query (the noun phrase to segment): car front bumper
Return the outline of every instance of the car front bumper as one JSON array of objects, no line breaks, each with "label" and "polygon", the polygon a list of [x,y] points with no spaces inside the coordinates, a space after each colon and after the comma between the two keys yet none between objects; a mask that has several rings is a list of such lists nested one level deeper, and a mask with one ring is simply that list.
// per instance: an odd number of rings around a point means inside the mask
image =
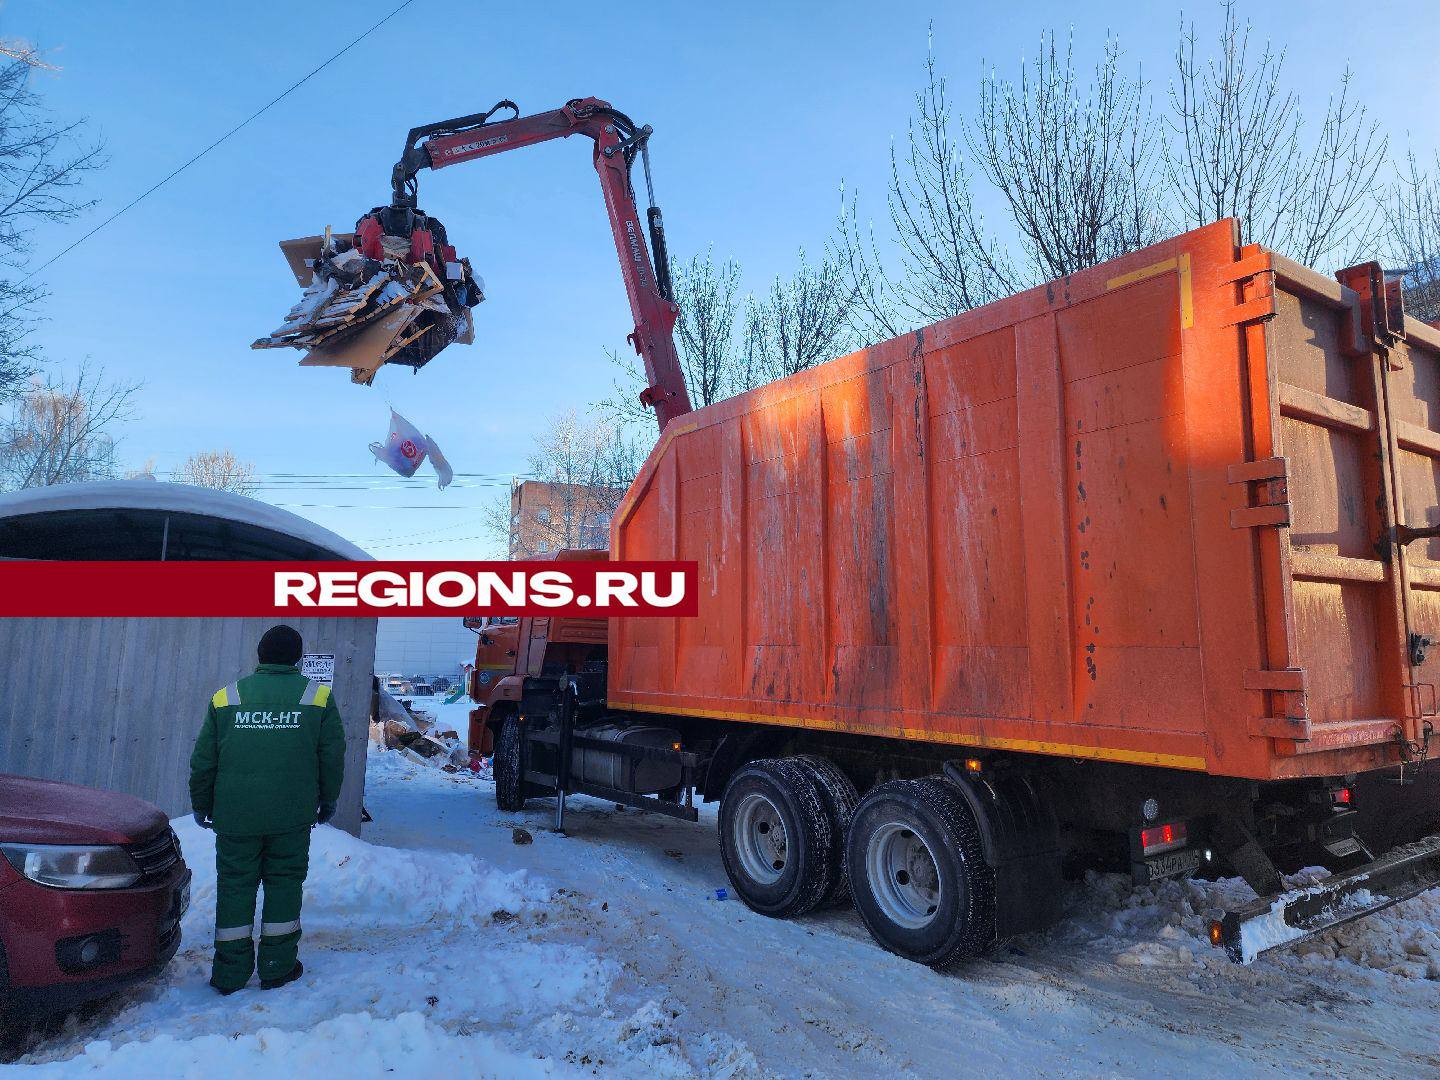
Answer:
[{"label": "car front bumper", "polygon": [[[4,944],[6,1013],[10,1019],[39,1018],[112,993],[157,974],[177,952],[181,939],[180,921],[188,905],[191,873],[182,861],[160,881],[139,888],[112,890],[67,890],[50,888],[26,880],[5,888],[3,910],[0,914],[0,937]],[[63,940],[118,933],[118,955],[83,971],[63,971],[57,957],[57,943]]]}]

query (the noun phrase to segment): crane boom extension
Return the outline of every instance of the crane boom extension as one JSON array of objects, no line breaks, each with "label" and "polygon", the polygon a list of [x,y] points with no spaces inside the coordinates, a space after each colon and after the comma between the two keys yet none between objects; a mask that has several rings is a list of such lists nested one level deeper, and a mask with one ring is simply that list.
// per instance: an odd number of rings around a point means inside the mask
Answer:
[{"label": "crane boom extension", "polygon": [[[396,210],[415,209],[417,173],[424,168],[439,169],[571,135],[584,134],[594,140],[593,163],[598,174],[636,329],[628,338],[645,365],[647,384],[640,401],[654,409],[661,432],[671,418],[692,411],[672,331],[679,311],[673,300],[661,213],[651,192],[648,156],[649,125],[637,128],[626,116],[597,98],[573,99],[559,109],[523,117],[512,101],[502,101],[489,111],[412,129],[392,174],[393,206]],[[635,156],[642,157],[649,200],[647,225],[654,251],[653,263],[630,177]],[[505,108],[515,115],[497,122],[491,118]]]}]

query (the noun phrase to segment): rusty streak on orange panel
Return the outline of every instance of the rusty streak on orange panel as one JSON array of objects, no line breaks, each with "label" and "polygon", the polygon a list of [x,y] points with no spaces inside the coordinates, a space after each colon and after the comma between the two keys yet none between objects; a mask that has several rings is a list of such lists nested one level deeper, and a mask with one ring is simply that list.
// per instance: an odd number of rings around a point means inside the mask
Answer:
[{"label": "rusty streak on orange panel", "polygon": [[[616,554],[697,560],[706,592],[699,623],[663,641],[652,620],[611,620],[609,700],[616,708],[1044,754],[1163,765],[1259,779],[1362,771],[1396,760],[1395,733],[1418,737],[1421,710],[1436,708],[1440,648],[1412,667],[1404,655],[1407,630],[1440,639],[1440,539],[1377,554],[1376,540],[1390,523],[1425,524],[1440,499],[1440,350],[1426,334],[1356,357],[1353,292],[1285,267],[1259,246],[1240,247],[1235,222],[1226,220],[698,410],[667,430],[616,516]],[[1286,717],[1309,717],[1313,738],[1297,741],[1298,727]]]}]

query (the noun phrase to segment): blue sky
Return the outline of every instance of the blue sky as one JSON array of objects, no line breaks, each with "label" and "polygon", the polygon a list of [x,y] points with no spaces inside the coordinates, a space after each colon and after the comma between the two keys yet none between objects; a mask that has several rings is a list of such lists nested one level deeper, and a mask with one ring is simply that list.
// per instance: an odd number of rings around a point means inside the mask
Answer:
[{"label": "blue sky", "polygon": [[[297,352],[249,350],[249,343],[275,326],[299,294],[275,246],[279,239],[350,226],[360,213],[388,198],[388,175],[409,127],[486,108],[509,96],[528,114],[556,107],[572,96],[602,96],[657,131],[652,144],[657,192],[676,257],[708,248],[743,263],[747,289],[793,267],[798,247],[821,253],[834,228],[841,179],[880,212],[890,136],[903,136],[933,19],[935,53],[959,100],[971,99],[984,62],[1013,74],[1047,27],[1074,32],[1080,56],[1096,52],[1108,29],[1164,91],[1181,11],[1171,4],[814,4],[488,4],[416,0],[404,13],[187,172],[50,268],[41,342],[56,365],[91,359],[113,375],[145,381],[121,449],[131,467],[153,458],[162,475],[196,450],[229,447],[262,473],[362,474],[367,489],[387,476],[365,447],[383,435],[391,404],[439,441],[458,472],[504,475],[524,469],[533,436],[552,415],[605,398],[615,377],[605,349],[623,349],[630,319],[586,143],[571,139],[421,177],[421,206],[438,216],[488,285],[472,347],[452,347],[419,374],[384,368],[371,389],[351,386],[344,372],[297,368]],[[38,235],[37,258],[44,260],[258,107],[395,6],[399,0],[230,4],[7,1],[0,6],[0,34],[33,42],[60,71],[40,74],[36,86],[60,117],[84,115],[107,143],[110,163],[88,186],[101,205],[85,221]],[[1288,77],[1315,114],[1347,60],[1359,69],[1358,89],[1398,146],[1408,141],[1428,159],[1440,143],[1440,90],[1432,72],[1440,18],[1433,0],[1371,5],[1317,2],[1247,4],[1256,32],[1288,47]],[[261,491],[385,557],[491,558],[499,548],[482,527],[482,510],[503,487],[431,488]],[[1219,3],[1192,5],[1207,41],[1219,22]]]}]

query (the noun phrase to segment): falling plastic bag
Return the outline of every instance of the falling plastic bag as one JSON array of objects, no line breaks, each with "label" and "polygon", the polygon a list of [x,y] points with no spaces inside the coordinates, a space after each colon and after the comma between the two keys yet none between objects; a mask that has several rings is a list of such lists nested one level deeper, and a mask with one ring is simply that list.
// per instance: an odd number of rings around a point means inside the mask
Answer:
[{"label": "falling plastic bag", "polygon": [[426,442],[432,466],[437,474],[437,486],[441,491],[453,481],[453,470],[432,437],[426,436]]},{"label": "falling plastic bag", "polygon": [[385,443],[371,443],[370,448],[375,457],[402,477],[411,478],[428,456],[437,474],[439,488],[444,489],[453,479],[453,471],[437,444],[392,408],[388,437]]},{"label": "falling plastic bag", "polygon": [[427,455],[427,442],[422,433],[403,417],[392,409],[387,443],[371,443],[370,448],[375,457],[402,476],[408,478],[414,474]]}]

